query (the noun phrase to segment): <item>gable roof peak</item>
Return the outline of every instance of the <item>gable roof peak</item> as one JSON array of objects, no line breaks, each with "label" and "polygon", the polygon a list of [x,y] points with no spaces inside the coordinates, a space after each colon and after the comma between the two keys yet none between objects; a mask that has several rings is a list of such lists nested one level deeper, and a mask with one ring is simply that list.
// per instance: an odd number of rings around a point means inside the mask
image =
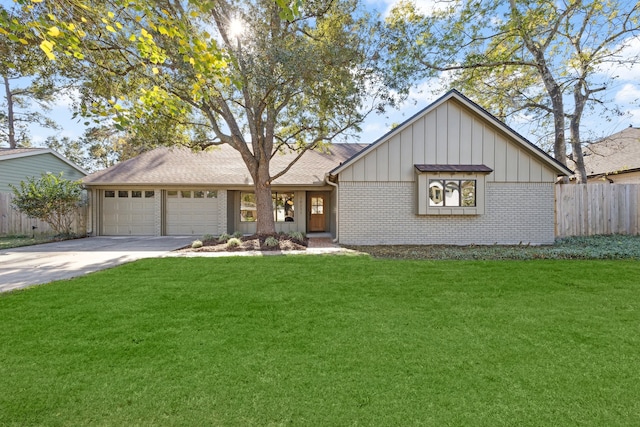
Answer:
[{"label": "gable roof peak", "polygon": [[559,174],[568,175],[572,173],[567,167],[544,151],[539,147],[529,141],[513,129],[497,118],[485,109],[455,89],[450,90],[399,125],[389,131],[361,151],[350,158],[337,167],[330,171],[328,175],[336,175],[344,170],[367,153],[388,140],[395,135],[400,133],[426,114],[453,99],[487,120],[503,132],[509,135],[522,146],[552,168]]}]

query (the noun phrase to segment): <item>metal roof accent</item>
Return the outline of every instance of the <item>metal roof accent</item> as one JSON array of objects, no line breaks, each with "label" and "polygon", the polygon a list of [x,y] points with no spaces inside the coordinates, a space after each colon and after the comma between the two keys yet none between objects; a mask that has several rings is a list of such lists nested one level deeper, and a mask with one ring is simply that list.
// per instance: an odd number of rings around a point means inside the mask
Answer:
[{"label": "metal roof accent", "polygon": [[490,173],[494,170],[485,165],[481,165],[443,164],[417,164],[413,166],[420,172],[448,172],[453,173],[462,172],[485,173]]}]

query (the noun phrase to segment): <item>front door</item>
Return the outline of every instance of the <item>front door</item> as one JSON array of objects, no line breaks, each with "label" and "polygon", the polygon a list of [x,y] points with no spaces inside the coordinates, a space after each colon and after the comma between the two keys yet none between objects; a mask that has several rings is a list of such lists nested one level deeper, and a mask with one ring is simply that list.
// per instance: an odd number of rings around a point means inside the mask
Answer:
[{"label": "front door", "polygon": [[311,193],[309,199],[309,223],[308,232],[320,232],[325,231],[326,217],[325,218],[327,206],[326,201],[326,195],[319,193]]}]

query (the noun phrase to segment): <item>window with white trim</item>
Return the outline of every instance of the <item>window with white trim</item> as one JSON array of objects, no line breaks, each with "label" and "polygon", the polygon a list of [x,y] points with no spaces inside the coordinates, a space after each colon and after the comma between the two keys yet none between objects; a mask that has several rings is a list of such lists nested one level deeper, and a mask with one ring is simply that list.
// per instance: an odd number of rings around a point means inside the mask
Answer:
[{"label": "window with white trim", "polygon": [[415,165],[417,176],[417,215],[479,215],[484,214],[485,177],[493,171],[485,165]]}]

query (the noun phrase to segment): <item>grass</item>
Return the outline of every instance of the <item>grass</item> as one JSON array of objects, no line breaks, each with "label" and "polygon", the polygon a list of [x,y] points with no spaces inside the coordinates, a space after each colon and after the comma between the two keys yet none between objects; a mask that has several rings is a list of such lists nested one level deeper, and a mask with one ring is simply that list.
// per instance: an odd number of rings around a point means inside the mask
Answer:
[{"label": "grass", "polygon": [[640,412],[640,264],[636,261],[537,260],[531,261],[397,261],[358,256],[286,257],[173,258],[143,260],[81,278],[0,295],[0,425],[503,425],[637,425]]},{"label": "grass", "polygon": [[24,246],[28,246],[33,245],[50,242],[56,240],[54,237],[40,234],[37,234],[32,236],[20,235],[0,235],[0,250]]}]

